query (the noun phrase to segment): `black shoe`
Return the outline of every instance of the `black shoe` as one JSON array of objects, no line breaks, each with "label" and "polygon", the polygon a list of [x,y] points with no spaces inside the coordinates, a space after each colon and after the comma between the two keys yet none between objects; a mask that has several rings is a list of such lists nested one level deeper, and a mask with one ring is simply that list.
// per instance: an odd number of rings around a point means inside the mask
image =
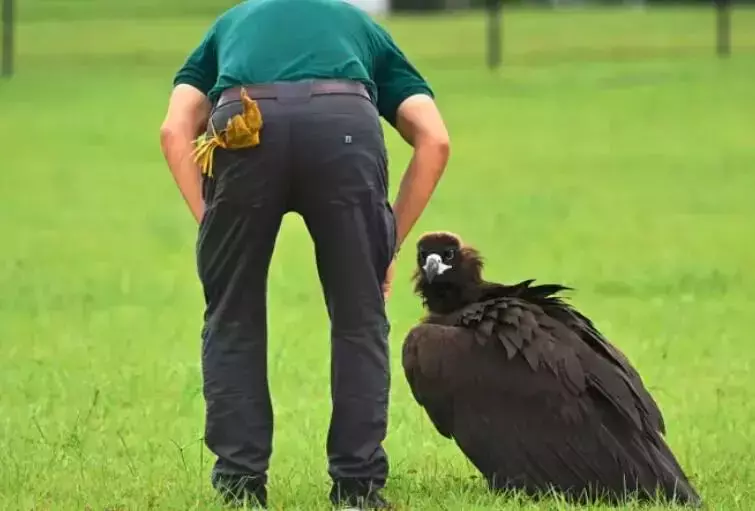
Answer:
[{"label": "black shoe", "polygon": [[234,507],[243,507],[245,503],[249,509],[258,508],[267,509],[267,498],[266,485],[260,477],[241,475],[225,475],[213,474],[212,481],[213,487],[220,493],[224,500],[225,504]]},{"label": "black shoe", "polygon": [[352,481],[341,481],[333,484],[330,493],[330,499],[334,506],[340,509],[347,510],[357,510],[380,509],[384,510],[393,509],[389,502],[382,497],[380,493],[380,488],[367,483]]}]

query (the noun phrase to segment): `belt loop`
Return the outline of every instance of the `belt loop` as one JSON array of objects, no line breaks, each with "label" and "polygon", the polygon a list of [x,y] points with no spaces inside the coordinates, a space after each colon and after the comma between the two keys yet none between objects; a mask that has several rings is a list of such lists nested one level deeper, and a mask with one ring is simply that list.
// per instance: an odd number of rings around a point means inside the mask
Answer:
[{"label": "belt loop", "polygon": [[283,82],[274,84],[273,87],[276,92],[277,100],[281,103],[304,103],[309,102],[313,94],[314,85],[312,80],[306,80],[308,81],[294,82]]}]

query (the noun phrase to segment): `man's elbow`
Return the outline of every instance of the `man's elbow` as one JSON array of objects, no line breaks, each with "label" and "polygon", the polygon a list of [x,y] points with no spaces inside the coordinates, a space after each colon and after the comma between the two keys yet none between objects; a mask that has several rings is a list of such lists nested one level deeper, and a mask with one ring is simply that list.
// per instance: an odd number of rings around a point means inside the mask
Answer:
[{"label": "man's elbow", "polygon": [[159,137],[160,135],[160,145],[163,152],[167,152],[168,149],[176,137],[176,131],[174,127],[167,123],[163,123],[160,128]]},{"label": "man's elbow", "polygon": [[440,154],[446,159],[448,159],[450,152],[450,138],[447,132],[446,131],[433,137],[433,146],[436,150]]},{"label": "man's elbow", "polygon": [[431,133],[415,138],[415,146],[416,150],[431,153],[435,155],[440,160],[445,164],[450,155],[450,138],[448,134],[444,129],[437,132]]},{"label": "man's elbow", "polygon": [[191,142],[193,139],[191,132],[184,126],[178,125],[175,123],[166,122],[161,125],[159,133],[160,145],[164,154],[170,151],[172,147],[179,145],[184,145]]}]

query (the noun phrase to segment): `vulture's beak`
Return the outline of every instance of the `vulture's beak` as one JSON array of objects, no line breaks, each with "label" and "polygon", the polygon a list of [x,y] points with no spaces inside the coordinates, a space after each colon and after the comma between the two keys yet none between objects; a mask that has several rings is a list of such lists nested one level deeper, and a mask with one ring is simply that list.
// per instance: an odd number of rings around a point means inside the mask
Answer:
[{"label": "vulture's beak", "polygon": [[451,266],[444,264],[441,257],[437,254],[430,254],[426,259],[423,270],[429,283],[432,283],[437,276],[442,274],[450,268]]}]

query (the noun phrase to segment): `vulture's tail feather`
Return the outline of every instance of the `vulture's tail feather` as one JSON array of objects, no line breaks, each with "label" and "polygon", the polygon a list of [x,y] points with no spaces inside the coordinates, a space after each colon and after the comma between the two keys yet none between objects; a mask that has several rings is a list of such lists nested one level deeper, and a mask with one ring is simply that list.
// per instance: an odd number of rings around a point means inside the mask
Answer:
[{"label": "vulture's tail feather", "polygon": [[659,438],[661,444],[650,446],[660,471],[664,490],[668,499],[680,504],[696,508],[702,507],[702,500],[701,498],[690,482],[663,438]]}]

